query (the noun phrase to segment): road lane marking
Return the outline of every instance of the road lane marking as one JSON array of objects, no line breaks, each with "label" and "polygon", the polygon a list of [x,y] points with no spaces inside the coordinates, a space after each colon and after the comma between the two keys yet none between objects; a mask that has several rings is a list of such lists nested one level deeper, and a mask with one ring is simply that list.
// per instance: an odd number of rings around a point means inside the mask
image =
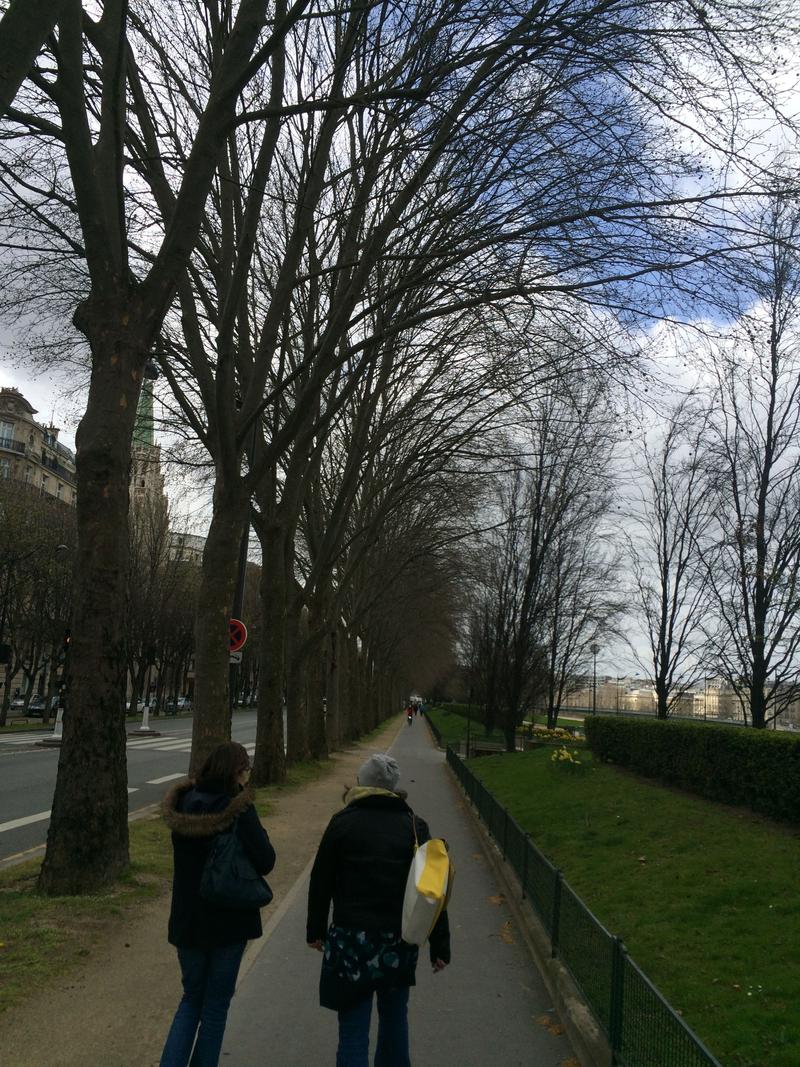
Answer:
[{"label": "road lane marking", "polygon": [[162,737],[160,738],[136,739],[129,739],[128,744],[128,748],[159,748],[165,746],[173,746],[178,745],[191,744],[191,738],[183,738],[173,739]]},{"label": "road lane marking", "polygon": [[158,785],[177,779],[186,777],[186,775],[182,773],[177,773],[164,776],[153,780],[149,780],[146,784],[154,785]]},{"label": "road lane marking", "polygon": [[127,790],[128,794],[130,794],[134,793],[138,791],[138,787],[128,787]]},{"label": "road lane marking", "polygon": [[51,810],[13,820],[0,824],[0,832],[3,832],[21,827],[49,819],[51,815]]}]

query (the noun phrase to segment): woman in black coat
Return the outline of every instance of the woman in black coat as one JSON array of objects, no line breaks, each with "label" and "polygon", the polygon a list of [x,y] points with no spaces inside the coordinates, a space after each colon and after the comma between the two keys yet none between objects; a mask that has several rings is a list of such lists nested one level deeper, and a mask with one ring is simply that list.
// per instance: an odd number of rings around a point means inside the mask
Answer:
[{"label": "woman in black coat", "polygon": [[[308,904],[307,944],[323,953],[319,1003],[338,1012],[339,1034],[336,1067],[368,1067],[370,1022],[373,994],[377,994],[379,1022],[375,1067],[409,1067],[407,1007],[410,986],[414,985],[418,948],[401,940],[402,908],[407,879],[415,847],[414,826],[419,844],[431,838],[425,821],[413,815],[401,792],[396,791],[400,771],[395,760],[386,754],[375,754],[358,770],[358,785],[345,794],[345,808],[332,818],[321,841],[311,875]],[[449,928],[446,910],[439,918],[429,938],[431,964],[436,974],[450,962]],[[332,925],[327,925],[331,903],[333,907]]]},{"label": "woman in black coat", "polygon": [[250,760],[245,748],[234,741],[219,745],[208,758],[196,781],[184,780],[169,790],[162,804],[163,815],[172,832],[174,872],[168,939],[177,948],[184,992],[166,1041],[159,1067],[217,1067],[230,1003],[247,941],[262,936],[260,909],[225,909],[208,903],[199,896],[200,878],[215,835],[229,829],[236,819],[236,833],[255,870],[263,876],[272,870],[276,856],[255,809],[251,791],[245,788],[250,776]]}]

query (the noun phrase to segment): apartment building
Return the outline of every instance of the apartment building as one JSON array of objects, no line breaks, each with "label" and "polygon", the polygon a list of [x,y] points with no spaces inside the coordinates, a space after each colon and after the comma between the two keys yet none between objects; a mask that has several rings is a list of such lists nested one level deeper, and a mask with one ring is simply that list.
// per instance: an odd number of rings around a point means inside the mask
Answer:
[{"label": "apartment building", "polygon": [[35,420],[36,410],[16,388],[3,386],[0,390],[0,479],[11,479],[30,485],[32,489],[48,494],[71,505],[76,501],[75,457],[73,452],[58,441],[59,429],[52,425],[43,425]]}]

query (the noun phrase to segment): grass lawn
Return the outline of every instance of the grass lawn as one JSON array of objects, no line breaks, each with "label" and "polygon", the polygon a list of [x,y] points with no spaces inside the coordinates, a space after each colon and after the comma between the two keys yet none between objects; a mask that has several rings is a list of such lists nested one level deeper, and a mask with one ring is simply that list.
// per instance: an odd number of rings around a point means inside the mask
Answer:
[{"label": "grass lawn", "polygon": [[[440,730],[443,744],[455,744],[466,738],[468,721],[467,717],[459,712],[450,711],[445,707],[433,707],[426,713]],[[470,723],[470,734],[472,739],[504,743],[505,738],[501,730],[495,728],[487,738],[483,724],[479,721],[478,716],[480,709],[475,705],[474,712],[475,716]],[[583,724],[582,720],[566,718],[562,715],[557,722],[560,727],[568,728],[577,726],[582,728]],[[536,725],[544,726],[544,721],[540,716]]]},{"label": "grass lawn", "polygon": [[526,753],[483,757],[469,762],[474,771],[501,802],[509,808],[540,849],[564,872],[565,878],[610,931],[623,937],[629,952],[726,1067],[797,1067],[800,1062],[800,951],[800,893],[800,831],[735,808],[728,808],[639,779],[613,767],[593,762],[589,752],[581,750],[582,767],[574,771],[551,764],[549,748]]},{"label": "grass lawn", "polygon": [[[103,936],[108,925],[122,918],[144,901],[168,891],[172,873],[172,852],[169,832],[160,817],[129,823],[131,864],[128,874],[106,893],[84,897],[40,897],[34,892],[41,862],[38,858],[0,872],[0,1012],[39,989],[42,983],[72,968],[90,953],[90,946]],[[333,762],[310,762],[291,766],[284,784],[257,790],[256,807],[261,816],[266,816],[274,799],[282,793],[300,787],[333,770]]]},{"label": "grass lawn", "polygon": [[[440,731],[443,745],[456,744],[467,737],[468,718],[458,713],[449,711],[445,708],[433,707],[426,711],[426,715],[433,721]],[[477,718],[479,710],[476,705],[475,710],[475,717],[469,725],[471,738],[476,740],[483,739],[503,743],[504,737],[503,732],[495,728],[487,738],[484,726]]]}]

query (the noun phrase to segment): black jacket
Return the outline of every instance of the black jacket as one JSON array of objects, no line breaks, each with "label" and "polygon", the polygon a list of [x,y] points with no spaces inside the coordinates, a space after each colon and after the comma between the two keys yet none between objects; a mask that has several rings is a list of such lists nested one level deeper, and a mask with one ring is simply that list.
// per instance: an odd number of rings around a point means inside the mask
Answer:
[{"label": "black jacket", "polygon": [[[426,821],[413,814],[406,801],[393,793],[368,793],[350,801],[344,809],[333,816],[322,838],[311,874],[308,905],[307,941],[325,940],[329,909],[333,902],[333,922],[337,925],[374,932],[383,931],[400,933],[403,899],[414,848],[412,818],[416,818],[417,838],[421,844],[431,837]],[[451,962],[448,918],[445,910],[436,923],[429,940],[431,960],[441,959],[446,963]]]},{"label": "black jacket", "polygon": [[236,832],[249,858],[258,873],[266,876],[274,867],[275,853],[253,805],[252,792],[244,789],[236,798],[223,793],[207,793],[196,790],[191,780],[183,780],[168,791],[162,804],[162,813],[172,832],[174,871],[168,938],[170,943],[181,948],[209,949],[260,937],[263,932],[259,908],[234,910],[224,909],[208,904],[199,897],[199,887],[203,869],[214,835],[229,828],[237,814]]}]

